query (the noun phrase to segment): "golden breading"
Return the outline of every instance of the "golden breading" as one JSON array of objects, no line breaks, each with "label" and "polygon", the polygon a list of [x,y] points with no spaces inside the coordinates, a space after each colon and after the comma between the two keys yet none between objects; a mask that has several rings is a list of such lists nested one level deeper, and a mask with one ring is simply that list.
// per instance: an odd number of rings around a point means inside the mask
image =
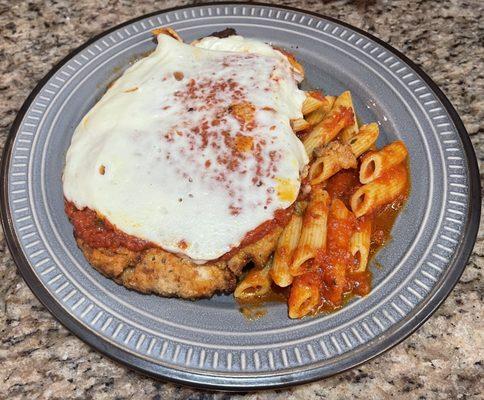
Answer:
[{"label": "golden breading", "polygon": [[240,249],[229,260],[220,260],[200,265],[159,248],[151,248],[137,252],[121,247],[115,250],[89,247],[82,239],[77,239],[78,245],[91,265],[103,274],[128,288],[145,293],[153,293],[167,297],[179,297],[187,299],[207,298],[217,293],[230,293],[235,290],[237,279],[241,274],[244,266],[251,262],[258,266],[263,266],[268,260],[275,247],[282,230],[281,226],[276,228],[259,240]]}]

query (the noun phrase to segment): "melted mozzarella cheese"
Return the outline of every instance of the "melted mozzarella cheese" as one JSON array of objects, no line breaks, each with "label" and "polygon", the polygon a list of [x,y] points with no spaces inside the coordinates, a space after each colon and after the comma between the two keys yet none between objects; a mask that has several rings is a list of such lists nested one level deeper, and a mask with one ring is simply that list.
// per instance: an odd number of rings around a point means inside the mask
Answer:
[{"label": "melted mozzarella cheese", "polygon": [[235,36],[223,39],[209,37],[189,46],[163,34],[158,36],[158,46],[152,54],[138,61],[121,76],[82,120],[75,132],[67,156],[63,179],[64,196],[80,209],[88,207],[103,215],[120,230],[156,244],[165,249],[201,263],[218,258],[240,244],[246,234],[274,216],[275,211],[287,208],[295,201],[300,185],[300,173],[308,161],[304,148],[290,127],[290,119],[302,117],[301,110],[305,95],[297,86],[298,78],[285,56],[264,43]]}]

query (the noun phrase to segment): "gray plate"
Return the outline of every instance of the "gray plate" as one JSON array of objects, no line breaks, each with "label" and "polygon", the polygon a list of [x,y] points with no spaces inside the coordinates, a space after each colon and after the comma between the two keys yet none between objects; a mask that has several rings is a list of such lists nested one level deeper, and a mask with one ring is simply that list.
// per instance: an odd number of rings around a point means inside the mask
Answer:
[{"label": "gray plate", "polygon": [[[108,356],[150,375],[207,388],[250,389],[290,385],[328,376],[357,365],[398,343],[426,320],[449,293],[462,272],[475,240],[480,212],[478,171],[474,153],[466,132],[454,109],[433,82],[409,60],[386,44],[362,31],[332,19],[303,11],[266,5],[218,3],[170,10],[142,17],[119,26],[93,39],[67,57],[44,78],[25,103],[14,124],[4,153],[2,169],[2,221],[10,249],[20,271],[33,291],[51,312],[76,335]],[[231,296],[221,296],[208,300],[194,302],[143,295],[121,287],[97,273],[85,260],[73,240],[72,229],[64,213],[61,177],[65,153],[76,125],[114,79],[135,59],[156,46],[149,30],[161,25],[171,25],[188,41],[228,27],[235,28],[240,34],[264,40],[293,51],[306,68],[308,86],[334,94],[349,89],[353,95],[357,112],[363,122],[378,121],[382,132],[379,145],[398,139],[404,140],[410,151],[412,186],[411,195],[393,230],[394,239],[374,259],[384,268],[374,269],[373,290],[367,297],[353,301],[344,309],[333,314],[294,321],[288,318],[285,304],[271,304],[265,317],[252,322],[243,318]]]}]

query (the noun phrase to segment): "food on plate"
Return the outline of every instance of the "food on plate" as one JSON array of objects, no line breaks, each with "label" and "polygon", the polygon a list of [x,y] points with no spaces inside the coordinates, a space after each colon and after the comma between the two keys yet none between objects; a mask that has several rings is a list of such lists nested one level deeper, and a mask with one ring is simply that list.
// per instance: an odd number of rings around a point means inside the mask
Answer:
[{"label": "food on plate", "polygon": [[378,124],[358,125],[350,92],[333,97],[314,91],[305,92],[298,88],[304,77],[304,69],[290,53],[257,40],[241,37],[230,31],[200,39],[187,45],[170,27],[154,30],[159,45],[150,55],[136,62],[117,79],[77,126],[67,153],[63,181],[66,213],[72,223],[77,244],[90,264],[102,273],[129,288],[148,293],[194,299],[209,297],[216,293],[233,293],[241,302],[265,298],[276,286],[286,288],[290,317],[294,318],[340,307],[344,299],[353,294],[365,295],[370,289],[370,275],[366,265],[373,251],[387,238],[395,213],[385,211],[387,207],[400,208],[408,191],[407,151],[403,142],[396,142],[377,151],[374,145],[378,136]]}]

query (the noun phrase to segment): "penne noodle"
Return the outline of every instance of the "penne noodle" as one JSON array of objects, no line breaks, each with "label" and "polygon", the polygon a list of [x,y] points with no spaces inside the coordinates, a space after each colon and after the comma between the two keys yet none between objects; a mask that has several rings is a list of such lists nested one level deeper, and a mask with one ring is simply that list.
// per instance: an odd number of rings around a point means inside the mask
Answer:
[{"label": "penne noodle", "polygon": [[323,104],[319,108],[305,116],[306,121],[312,126],[316,125],[323,120],[323,119],[331,109],[333,106],[336,97],[332,96],[325,96],[323,102]]},{"label": "penne noodle", "polygon": [[407,172],[405,164],[401,163],[387,172],[387,173],[371,182],[359,188],[352,196],[350,201],[351,207],[357,218],[374,211],[379,207],[383,205],[391,202],[397,198],[405,188],[407,183]]},{"label": "penne noodle", "polygon": [[320,300],[319,288],[320,278],[314,271],[295,277],[292,285],[288,301],[289,317],[294,319],[303,317],[314,311],[318,305]]},{"label": "penne noodle", "polygon": [[350,92],[348,92],[349,94],[349,98],[348,102],[350,105],[351,109],[353,113],[353,119],[352,123],[341,131],[340,136],[341,140],[345,143],[346,143],[353,137],[358,134],[359,129],[357,119],[356,112],[355,112]]},{"label": "penne noodle", "polygon": [[241,300],[248,300],[256,297],[260,297],[266,294],[270,291],[271,287],[271,278],[269,274],[271,267],[271,261],[269,261],[264,268],[254,268],[250,270],[244,278],[237,286],[234,292],[234,297]]},{"label": "penne noodle", "polygon": [[299,119],[293,119],[290,121],[292,129],[295,132],[299,132],[310,128],[311,126],[305,119],[301,118]]},{"label": "penne noodle", "polygon": [[302,214],[295,211],[291,217],[291,219],[284,229],[280,237],[274,254],[274,258],[270,274],[275,284],[281,287],[286,287],[292,283],[293,277],[290,272],[290,264],[295,250],[298,244],[300,237],[303,223]]},{"label": "penne noodle", "polygon": [[352,213],[345,205],[340,199],[334,199],[332,202],[330,210],[331,216],[331,218],[334,218],[338,220],[345,220],[350,219],[353,217]]},{"label": "penne noodle", "polygon": [[352,236],[350,240],[350,250],[351,254],[355,257],[358,262],[357,272],[362,272],[366,269],[368,262],[370,248],[370,244],[372,224],[371,219],[363,217],[359,222],[359,231],[356,231]]},{"label": "penne noodle", "polygon": [[322,279],[325,284],[322,291],[321,296],[328,301],[334,306],[339,306],[343,303],[343,298],[347,277],[347,269],[348,261],[340,256],[342,254],[348,254],[350,249],[350,240],[355,228],[356,220],[353,214],[340,199],[333,199],[330,207],[328,219],[328,245],[327,254],[334,257],[333,261],[322,270],[323,274]]},{"label": "penne noodle", "polygon": [[374,144],[378,138],[379,132],[378,123],[371,123],[366,125],[361,126],[359,131],[357,135],[351,138],[347,143],[349,144],[354,155],[357,157],[369,150]]},{"label": "penne noodle", "polygon": [[310,159],[313,157],[313,153],[315,149],[328,143],[337,136],[342,129],[352,124],[354,118],[352,109],[351,96],[348,90],[346,91],[336,98],[336,99],[331,110],[325,118],[312,129],[308,135],[303,141],[304,146]]},{"label": "penne noodle", "polygon": [[361,163],[359,177],[361,183],[365,184],[373,181],[395,166],[401,163],[407,157],[408,153],[407,149],[402,141],[396,141],[384,147],[380,150],[375,152],[372,152],[364,156]]},{"label": "penne noodle", "polygon": [[308,176],[311,184],[313,185],[321,183],[336,173],[341,169],[335,154],[330,154],[323,157],[319,157],[312,163],[310,167]]},{"label": "penne noodle", "polygon": [[307,271],[302,267],[304,263],[316,257],[317,251],[326,247],[327,220],[329,201],[329,196],[327,192],[318,187],[313,187],[312,190],[310,200],[304,214],[302,230],[298,245],[294,254],[294,258],[290,267],[290,273],[294,276],[300,275]]},{"label": "penne noodle", "polygon": [[323,106],[325,102],[324,100],[324,96],[320,93],[315,91],[309,91],[311,92],[306,92],[306,98],[303,103],[302,108],[302,114],[306,116],[307,115]]},{"label": "penne noodle", "polygon": [[311,185],[315,185],[323,182],[335,174],[342,169],[357,168],[357,161],[351,150],[350,146],[334,141],[326,146],[323,150],[320,157],[319,157],[311,164],[308,175]]},{"label": "penne noodle", "polygon": [[346,282],[347,276],[346,264],[340,261],[334,263],[329,275],[325,270],[325,275],[324,280],[330,282],[326,282],[329,290],[325,290],[322,294],[325,300],[329,301],[332,305],[338,307],[342,305]]}]

